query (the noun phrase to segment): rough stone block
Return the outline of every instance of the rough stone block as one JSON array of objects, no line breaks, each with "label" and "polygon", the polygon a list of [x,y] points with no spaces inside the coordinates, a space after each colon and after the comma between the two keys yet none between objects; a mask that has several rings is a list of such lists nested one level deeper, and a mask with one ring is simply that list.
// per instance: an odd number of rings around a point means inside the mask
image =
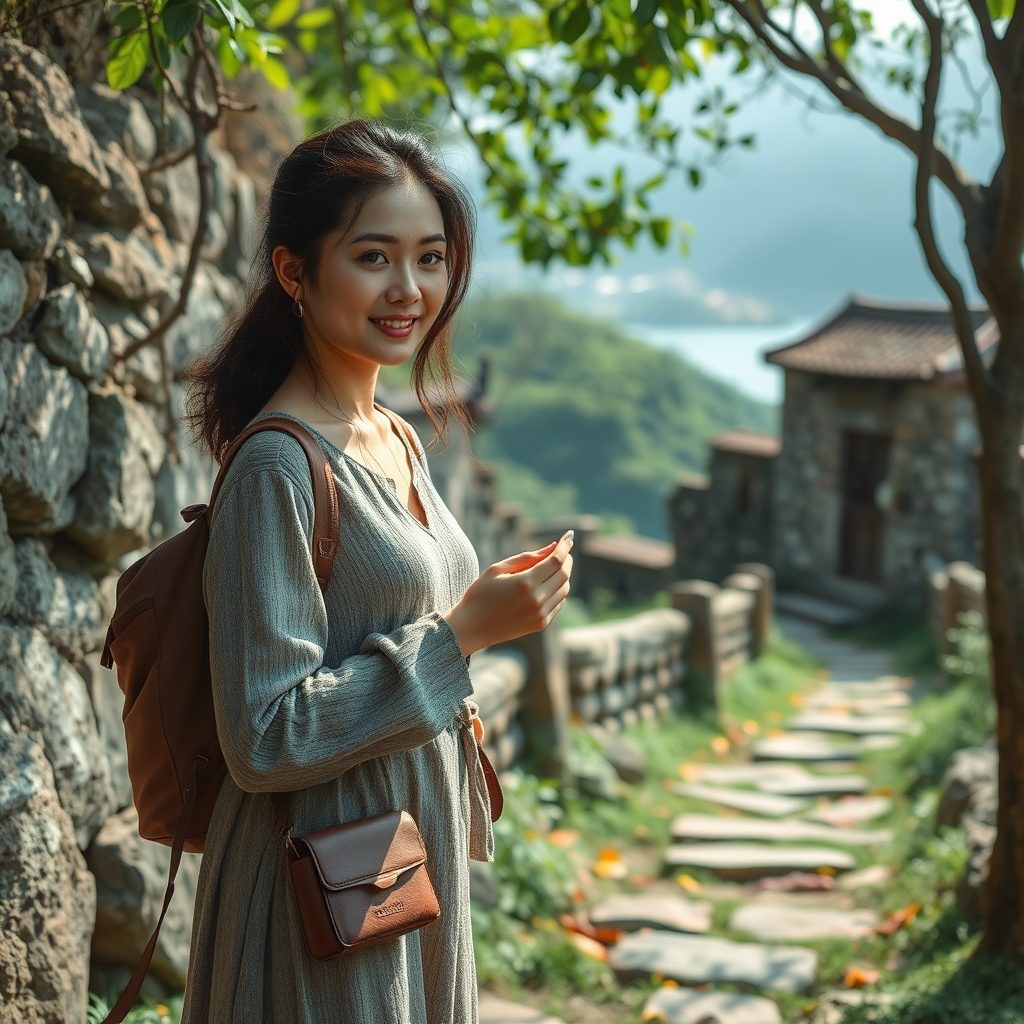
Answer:
[{"label": "rough stone block", "polygon": [[122,241],[109,232],[96,230],[84,225],[76,230],[75,239],[81,247],[97,286],[118,302],[131,306],[139,306],[150,302],[167,293],[168,282],[146,250],[134,236],[129,235]]},{"label": "rough stone block", "polygon": [[18,137],[13,153],[29,170],[35,179],[48,185],[60,201],[75,205],[101,195],[110,187],[110,180],[97,142],[85,124],[73,89],[64,71],[38,51],[7,35],[0,39],[0,78],[13,106]]},{"label": "rough stone block", "polygon": [[844,871],[850,870],[857,864],[850,854],[834,848],[807,846],[787,846],[765,843],[724,841],[671,845],[666,853],[666,862],[674,866],[708,868],[724,878],[740,880],[787,874],[792,871],[817,871],[822,868]]},{"label": "rough stone block", "polygon": [[[181,163],[169,168],[149,174],[146,181],[147,198],[152,209],[159,217],[166,229],[168,236],[175,241],[190,244],[194,236],[198,222],[199,200],[195,159],[191,157]],[[191,140],[184,145],[191,145]],[[171,149],[177,153],[172,144]]]},{"label": "rough stone block", "polygon": [[69,661],[76,662],[85,654],[100,647],[104,636],[106,622],[99,598],[99,587],[95,580],[84,572],[60,572],[51,560],[45,544],[37,538],[21,538],[16,543],[17,588],[9,613],[12,619],[23,624],[37,626],[54,648]]},{"label": "rough stone block", "polygon": [[107,760],[100,740],[92,707],[83,680],[49,645],[40,631],[27,627],[0,623],[0,711],[15,729],[27,734],[42,747],[53,770],[56,788],[61,803],[71,820],[79,847],[84,849],[109,815],[113,802]]},{"label": "rough stone block", "polygon": [[75,666],[85,682],[95,714],[99,735],[107,757],[114,803],[113,810],[117,812],[132,804],[132,791],[127,763],[127,750],[123,720],[124,695],[118,684],[116,671],[104,668],[100,663],[99,651],[87,654]]},{"label": "rough stone block", "polygon": [[0,339],[0,377],[7,379],[9,387],[0,387],[0,394],[9,393],[9,404],[0,434],[0,490],[12,532],[53,532],[67,526],[74,517],[74,504],[69,490],[85,469],[89,436],[87,392],[85,386],[62,367],[53,366],[34,344],[20,338]]},{"label": "rough stone block", "polygon": [[57,798],[52,770],[39,746],[29,736],[14,730],[0,714],[0,874],[0,987],[3,1021],[39,1024],[78,1024],[86,1019],[90,942],[95,910],[95,883],[76,844],[72,824]]},{"label": "rough stone block", "polygon": [[60,239],[64,226],[62,217],[49,188],[36,182],[17,160],[0,159],[0,246],[11,249],[21,259],[44,259],[52,255]]},{"label": "rough stone block", "polygon": [[78,378],[86,382],[102,379],[106,371],[110,354],[110,342],[105,328],[92,314],[84,296],[70,283],[50,292],[47,296],[41,317],[35,327],[34,336],[37,346],[54,362],[65,367]]},{"label": "rough stone block", "polygon": [[11,250],[0,250],[0,335],[7,335],[20,318],[25,308],[28,295],[28,287],[24,269]]},{"label": "rough stone block", "polygon": [[808,941],[828,939],[844,939],[853,940],[871,937],[875,926],[881,922],[877,911],[870,909],[847,910],[827,907],[797,906],[783,902],[776,897],[757,900],[737,907],[730,919],[729,928],[733,931],[745,932],[762,941]]},{"label": "rough stone block", "polygon": [[127,92],[116,91],[101,83],[89,82],[76,85],[76,93],[83,116],[88,126],[101,145],[114,141],[121,146],[130,159],[145,165],[152,162],[157,148],[157,136],[156,131],[139,99]]},{"label": "rough stone block", "polygon": [[144,188],[138,171],[127,157],[121,145],[115,141],[108,141],[102,149],[102,159],[111,183],[110,188],[99,196],[81,204],[81,212],[96,223],[112,225],[127,230],[134,228],[149,209]]},{"label": "rough stone block", "polygon": [[66,283],[70,283],[87,290],[92,288],[95,282],[88,264],[85,260],[80,246],[68,238],[55,254],[56,268],[61,279]]},{"label": "rough stone block", "polygon": [[14,109],[6,93],[0,88],[0,156],[6,156],[17,143],[18,136],[14,121],[15,116]]},{"label": "rough stone block", "polygon": [[714,904],[708,901],[695,901],[680,897],[657,895],[632,895],[618,894],[603,899],[588,915],[591,923],[597,927],[609,928],[624,931],[635,931],[645,928],[651,928],[692,933],[706,933],[710,928]]},{"label": "rough stone block", "polygon": [[148,543],[155,500],[154,478],[164,458],[166,444],[145,407],[115,390],[89,397],[89,445],[88,468],[75,489],[76,513],[68,534],[97,558],[110,561]]},{"label": "rough stone block", "polygon": [[[107,819],[85,855],[96,882],[96,923],[92,941],[94,959],[107,963],[134,966],[148,942],[159,916],[167,880],[170,848],[142,839],[138,834],[138,818],[133,805]],[[200,855],[184,853],[175,882],[175,893],[164,921],[150,970],[158,979],[175,988],[184,988],[189,956],[195,895],[201,859]]]},{"label": "rough stone block", "polygon": [[208,264],[201,264],[197,271],[187,302],[186,312],[168,331],[167,342],[171,365],[175,372],[187,367],[196,357],[209,349],[219,337],[226,319],[240,303],[241,295],[238,284]]},{"label": "rough stone block", "polygon": [[8,532],[6,514],[0,501],[0,615],[6,614],[14,601],[17,585],[17,570],[15,550],[15,545]]}]

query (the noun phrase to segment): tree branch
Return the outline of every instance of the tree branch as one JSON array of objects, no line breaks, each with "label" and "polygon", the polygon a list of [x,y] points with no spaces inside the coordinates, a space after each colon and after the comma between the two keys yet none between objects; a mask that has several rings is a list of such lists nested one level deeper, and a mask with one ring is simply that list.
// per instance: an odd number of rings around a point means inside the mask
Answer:
[{"label": "tree branch", "polygon": [[949,299],[953,321],[963,354],[965,370],[976,399],[981,400],[988,383],[988,375],[977,345],[972,317],[962,284],[942,257],[935,235],[931,208],[930,185],[934,172],[936,153],[935,139],[936,113],[942,69],[943,20],[929,9],[926,0],[910,0],[924,23],[929,36],[929,64],[924,85],[915,188],[915,226],[929,270]]},{"label": "tree branch", "polygon": [[195,146],[194,144],[181,151],[155,163],[147,166],[137,168],[140,176],[144,178],[151,174],[171,168],[185,161],[195,153]]},{"label": "tree branch", "polygon": [[858,92],[862,91],[850,74],[848,69],[838,57],[833,46],[830,33],[834,23],[832,19],[824,9],[820,0],[806,0],[821,29],[824,51],[829,67],[837,78],[845,77]]},{"label": "tree branch", "polygon": [[[723,0],[750,29],[756,37],[782,65],[799,74],[816,79],[848,110],[866,119],[889,137],[916,155],[919,148],[918,130],[906,120],[881,107],[856,86],[845,68],[843,75],[836,75],[831,69],[822,67],[791,35],[771,18],[760,0]],[[967,215],[974,211],[976,183],[948,154],[935,147],[935,175],[947,188]],[[792,45],[792,52],[781,43]]]},{"label": "tree branch", "polygon": [[967,0],[978,25],[987,60],[997,80],[1001,82],[1005,71],[1001,41],[996,34],[991,18],[987,0]]}]

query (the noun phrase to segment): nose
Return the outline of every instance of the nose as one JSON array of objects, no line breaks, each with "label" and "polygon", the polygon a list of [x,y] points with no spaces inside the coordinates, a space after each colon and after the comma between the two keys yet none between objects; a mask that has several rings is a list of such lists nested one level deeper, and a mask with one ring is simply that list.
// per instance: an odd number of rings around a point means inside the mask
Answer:
[{"label": "nose", "polygon": [[422,295],[415,278],[414,268],[405,261],[401,261],[395,264],[395,276],[386,291],[385,296],[388,302],[397,304],[408,305],[418,301]]}]

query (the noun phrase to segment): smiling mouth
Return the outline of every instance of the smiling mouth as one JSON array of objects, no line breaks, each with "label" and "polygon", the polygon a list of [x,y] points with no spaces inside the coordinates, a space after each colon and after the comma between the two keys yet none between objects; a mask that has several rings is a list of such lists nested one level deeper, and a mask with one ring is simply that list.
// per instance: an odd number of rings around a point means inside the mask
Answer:
[{"label": "smiling mouth", "polygon": [[409,328],[414,324],[417,317],[407,317],[405,318],[370,318],[371,322],[380,327],[396,331],[405,330]]}]

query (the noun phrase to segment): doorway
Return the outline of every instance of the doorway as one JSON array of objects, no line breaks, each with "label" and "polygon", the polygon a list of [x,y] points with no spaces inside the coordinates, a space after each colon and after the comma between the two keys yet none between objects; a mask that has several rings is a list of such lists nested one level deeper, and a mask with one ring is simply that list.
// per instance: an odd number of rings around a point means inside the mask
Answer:
[{"label": "doorway", "polygon": [[887,475],[892,436],[846,430],[843,435],[843,514],[840,559],[840,575],[875,583],[881,582],[883,577],[883,551],[885,516],[876,501],[877,489]]}]

